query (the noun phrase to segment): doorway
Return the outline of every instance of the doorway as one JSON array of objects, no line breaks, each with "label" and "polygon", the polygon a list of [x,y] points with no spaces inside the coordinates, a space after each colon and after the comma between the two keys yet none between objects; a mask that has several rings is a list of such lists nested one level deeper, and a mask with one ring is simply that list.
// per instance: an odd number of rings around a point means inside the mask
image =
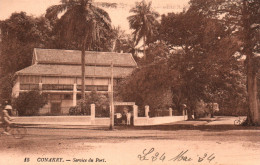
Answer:
[{"label": "doorway", "polygon": [[133,108],[135,104],[134,102],[115,102],[114,105],[114,125],[118,125],[122,126],[129,125],[127,126],[132,125],[133,125],[133,121],[134,115],[133,115],[134,113],[133,112],[134,108]]},{"label": "doorway", "polygon": [[54,115],[60,115],[61,113],[61,103],[59,102],[54,102],[56,103],[51,103],[51,114]]}]

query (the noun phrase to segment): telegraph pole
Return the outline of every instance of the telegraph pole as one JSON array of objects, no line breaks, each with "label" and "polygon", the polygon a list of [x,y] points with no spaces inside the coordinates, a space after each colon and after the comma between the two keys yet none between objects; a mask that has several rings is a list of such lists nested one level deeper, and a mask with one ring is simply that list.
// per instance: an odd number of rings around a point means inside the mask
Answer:
[{"label": "telegraph pole", "polygon": [[110,99],[110,108],[111,106],[110,111],[110,130],[113,130],[114,128],[114,108],[113,93],[113,62],[111,62],[111,81],[110,86],[111,84]]}]

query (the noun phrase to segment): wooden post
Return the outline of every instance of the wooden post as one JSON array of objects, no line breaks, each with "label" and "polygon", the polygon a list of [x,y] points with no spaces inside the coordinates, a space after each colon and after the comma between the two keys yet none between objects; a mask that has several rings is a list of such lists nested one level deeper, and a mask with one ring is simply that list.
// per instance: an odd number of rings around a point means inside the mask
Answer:
[{"label": "wooden post", "polygon": [[77,85],[78,84],[74,83],[73,88],[73,104],[71,105],[76,106],[77,102]]},{"label": "wooden post", "polygon": [[111,62],[111,84],[110,82],[111,86],[111,90],[110,93],[111,91],[110,100],[110,108],[111,106],[110,111],[110,130],[113,130],[114,128],[114,109],[113,94],[113,62]]}]

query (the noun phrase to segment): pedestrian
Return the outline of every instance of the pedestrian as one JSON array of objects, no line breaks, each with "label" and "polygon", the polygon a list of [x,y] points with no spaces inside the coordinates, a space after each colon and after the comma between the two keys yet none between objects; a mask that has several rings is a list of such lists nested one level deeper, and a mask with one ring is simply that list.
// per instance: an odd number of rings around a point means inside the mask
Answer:
[{"label": "pedestrian", "polygon": [[4,131],[3,133],[7,135],[11,135],[10,134],[9,132],[12,119],[9,115],[9,111],[13,110],[12,109],[11,105],[6,105],[2,112],[2,124]]},{"label": "pedestrian", "polygon": [[131,122],[131,113],[129,112],[125,115],[127,115],[127,125],[130,125],[131,124],[130,120]]}]

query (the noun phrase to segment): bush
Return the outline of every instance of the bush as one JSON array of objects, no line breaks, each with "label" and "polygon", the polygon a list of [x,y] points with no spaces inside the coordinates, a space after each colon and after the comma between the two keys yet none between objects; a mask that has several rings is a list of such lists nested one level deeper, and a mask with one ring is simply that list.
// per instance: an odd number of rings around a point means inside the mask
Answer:
[{"label": "bush", "polygon": [[84,102],[82,99],[78,101],[76,106],[70,108],[69,113],[71,115],[90,115],[90,106],[91,104],[95,104],[96,114],[96,116],[103,116],[105,117],[110,115],[108,115],[109,109],[109,101],[108,96],[107,96],[103,94],[95,92],[97,91],[92,91],[92,92],[86,95],[86,99]]},{"label": "bush", "polygon": [[76,107],[78,106],[72,106],[74,107],[70,107],[69,110],[69,115],[79,115],[82,113],[78,110],[80,109]]},{"label": "bush", "polygon": [[38,115],[39,109],[43,107],[46,103],[47,105],[47,96],[46,96],[42,94],[41,95],[39,91],[28,91],[30,92],[20,93],[20,95],[16,98],[14,100],[14,108],[18,111],[18,115],[21,116],[29,116]]}]

